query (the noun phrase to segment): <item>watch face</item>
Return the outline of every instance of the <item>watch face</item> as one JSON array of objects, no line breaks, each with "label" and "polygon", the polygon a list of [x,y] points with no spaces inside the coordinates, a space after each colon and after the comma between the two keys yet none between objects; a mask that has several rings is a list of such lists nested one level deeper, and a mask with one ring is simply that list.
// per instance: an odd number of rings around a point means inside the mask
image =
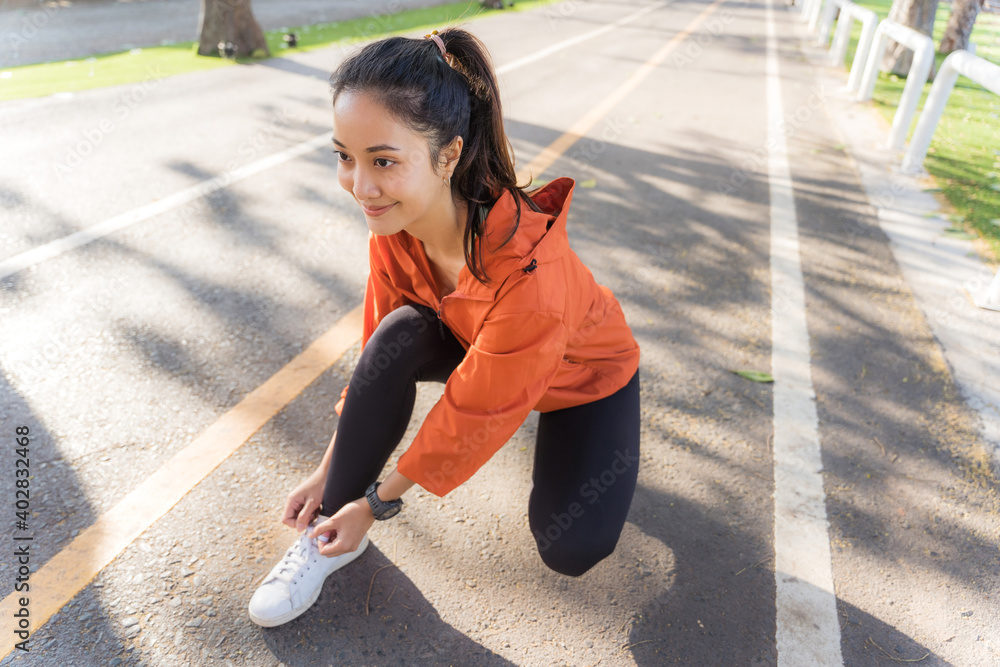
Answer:
[{"label": "watch face", "polygon": [[387,510],[379,517],[377,517],[381,520],[385,520],[393,517],[397,515],[401,510],[401,504],[394,504],[385,509]]},{"label": "watch face", "polygon": [[385,502],[379,499],[376,492],[378,485],[377,483],[370,486],[366,496],[368,501],[372,509],[375,520],[385,520],[393,517],[400,512],[403,502],[400,500]]}]

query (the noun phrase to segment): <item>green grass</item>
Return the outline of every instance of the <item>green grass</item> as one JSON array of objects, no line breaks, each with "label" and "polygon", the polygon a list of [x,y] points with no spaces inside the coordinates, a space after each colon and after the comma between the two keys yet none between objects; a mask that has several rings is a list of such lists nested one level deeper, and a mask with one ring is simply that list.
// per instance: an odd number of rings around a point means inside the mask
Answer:
[{"label": "green grass", "polygon": [[[1000,138],[1000,98],[969,79],[960,76],[937,128],[924,164],[925,169],[936,179],[942,193],[954,211],[949,217],[956,228],[975,233],[986,242],[987,253],[993,261],[1000,260]],[[972,32],[971,41],[977,45],[976,55],[1000,65],[1000,15],[980,13]],[[873,103],[891,124],[906,80],[880,72],[875,88]],[[950,6],[941,3],[935,16],[934,44],[939,45],[950,14]],[[858,4],[871,9],[882,18],[888,17],[892,0],[859,0]],[[860,23],[854,22],[851,43],[845,65],[850,66],[860,34]],[[918,110],[908,133],[908,141],[932,84],[927,83],[924,87]],[[945,56],[937,53],[935,66],[939,69]]]},{"label": "green grass", "polygon": [[[196,55],[197,42],[192,41],[97,55],[77,60],[36,64],[4,69],[0,74],[0,101],[41,96],[136,82],[184,73],[254,62],[253,58],[243,58],[232,61],[216,57],[205,57]],[[274,30],[264,33],[273,56],[280,56],[288,52],[307,51],[339,43],[345,44],[421,28],[439,28],[448,23],[469,20],[495,10],[484,10],[479,2],[466,1],[390,14],[375,14],[347,21],[287,28],[298,35],[298,48],[288,49],[283,40],[284,30]],[[555,0],[520,0],[514,10],[533,8]]]}]

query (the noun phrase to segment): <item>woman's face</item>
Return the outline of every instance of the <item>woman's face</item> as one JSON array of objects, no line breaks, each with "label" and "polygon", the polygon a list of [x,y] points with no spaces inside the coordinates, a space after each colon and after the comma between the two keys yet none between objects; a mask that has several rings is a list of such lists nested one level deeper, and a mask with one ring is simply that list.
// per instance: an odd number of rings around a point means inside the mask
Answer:
[{"label": "woman's face", "polygon": [[338,156],[338,179],[341,186],[355,198],[364,213],[369,229],[377,235],[392,235],[412,225],[419,227],[440,218],[449,205],[453,207],[450,186],[443,180],[451,175],[458,158],[438,168],[430,156],[428,142],[424,137],[401,124],[367,94],[346,90],[339,95],[334,106],[334,148]]}]

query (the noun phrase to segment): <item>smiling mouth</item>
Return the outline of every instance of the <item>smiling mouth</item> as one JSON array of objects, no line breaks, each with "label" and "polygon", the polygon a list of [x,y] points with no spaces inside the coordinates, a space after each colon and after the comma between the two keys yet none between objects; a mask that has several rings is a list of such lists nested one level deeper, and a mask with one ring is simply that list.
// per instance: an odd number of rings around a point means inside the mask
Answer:
[{"label": "smiling mouth", "polygon": [[395,204],[395,203],[387,205],[378,207],[371,207],[361,204],[361,206],[365,214],[369,216],[376,217],[382,215],[390,210]]}]

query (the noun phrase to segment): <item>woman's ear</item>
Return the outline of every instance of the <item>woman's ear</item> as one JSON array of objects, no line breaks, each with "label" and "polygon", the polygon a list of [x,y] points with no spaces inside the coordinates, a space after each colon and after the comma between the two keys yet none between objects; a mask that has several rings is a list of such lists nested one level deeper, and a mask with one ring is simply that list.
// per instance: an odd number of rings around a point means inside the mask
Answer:
[{"label": "woman's ear", "polygon": [[450,179],[456,168],[461,155],[464,143],[462,136],[455,136],[452,141],[443,148],[440,154],[440,162],[443,166],[444,176]]}]

